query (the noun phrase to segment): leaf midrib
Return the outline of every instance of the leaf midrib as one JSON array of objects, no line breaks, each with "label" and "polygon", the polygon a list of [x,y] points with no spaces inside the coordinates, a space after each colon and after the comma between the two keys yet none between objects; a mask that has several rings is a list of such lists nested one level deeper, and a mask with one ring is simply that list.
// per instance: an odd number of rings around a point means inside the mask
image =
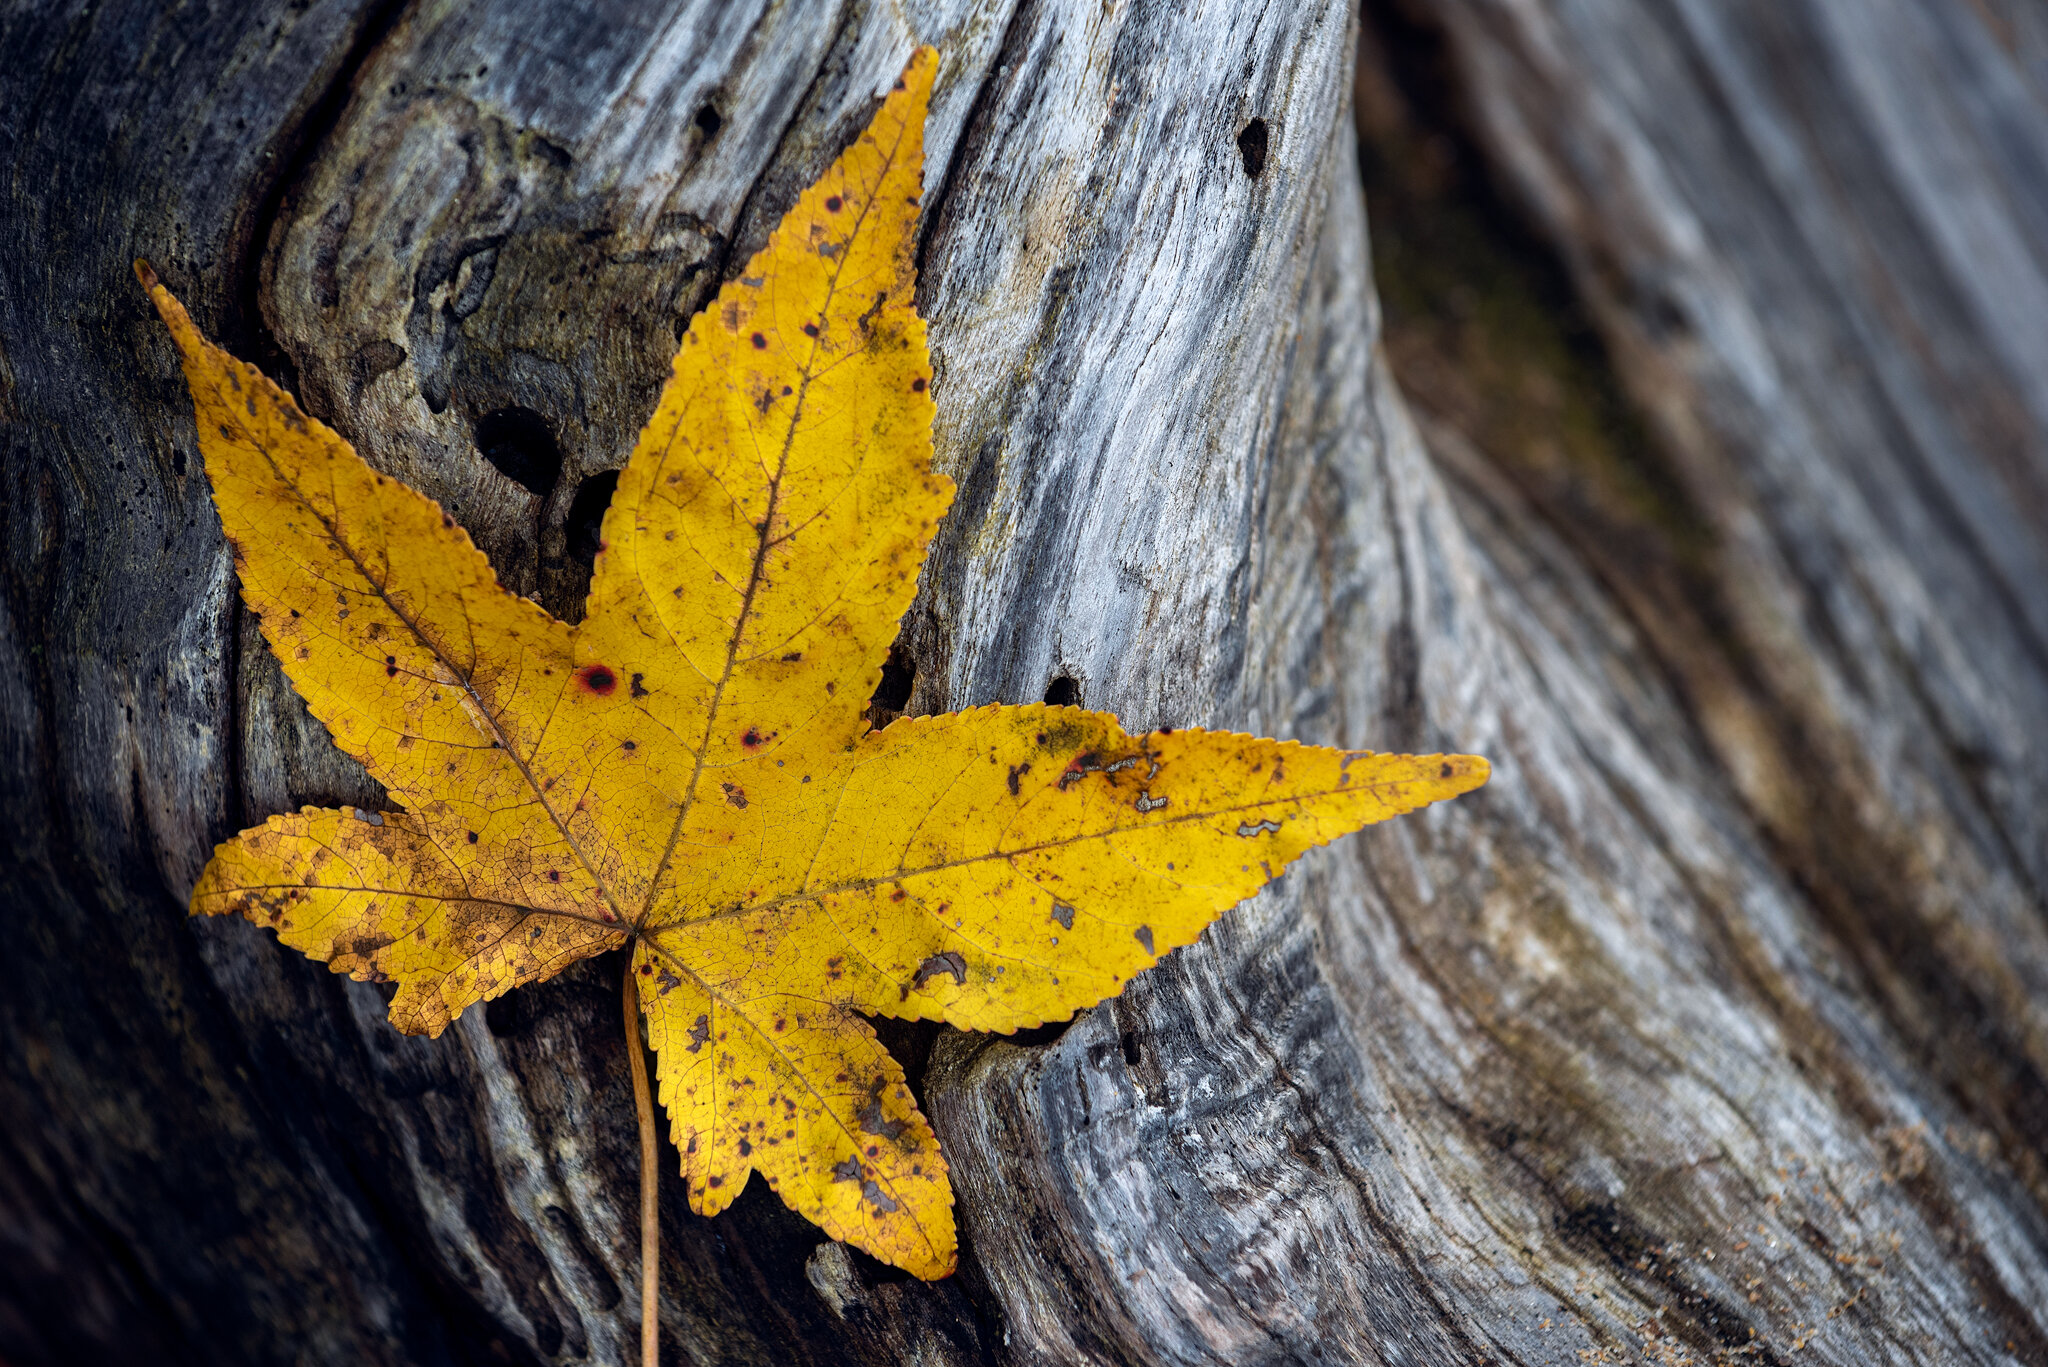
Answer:
[{"label": "leaf midrib", "polygon": [[[773,535],[774,521],[779,507],[788,462],[813,376],[812,369],[824,339],[822,326],[804,361],[770,488],[769,502],[760,525],[749,578],[726,652],[725,665],[707,708],[703,732],[695,753],[692,772],[661,858],[651,872],[643,905],[631,924],[637,933],[646,926],[670,867],[701,782],[725,690],[735,670],[768,553],[781,540]],[[894,166],[908,124],[904,126],[886,155],[872,188],[846,237],[846,246],[837,254],[818,313],[821,320],[828,311],[851,253],[850,248],[882,193],[880,186]]]},{"label": "leaf midrib", "polygon": [[1306,791],[1230,806],[1188,811],[1137,826],[1117,827],[910,868],[900,867],[889,874],[805,888],[762,901],[642,929],[649,931],[744,917],[817,900],[836,894],[868,891],[907,879],[1000,859],[1010,859],[1136,831],[1245,813],[1285,803],[1302,803],[1335,796],[1377,792],[1400,786],[1395,781]]},{"label": "leaf midrib", "polygon": [[[619,929],[627,925],[610,889],[559,813],[554,810],[532,771],[498,723],[497,718],[470,681],[469,675],[455,664],[425,627],[398,605],[334,523],[310,498],[280,465],[265,442],[243,422],[238,412],[235,420],[281,484],[321,526],[326,535],[374,592],[377,598],[435,658],[446,669],[486,723],[497,747],[515,766],[540,805],[586,872],[618,921]],[[217,381],[213,391],[226,410],[234,413],[236,405],[226,401]],[[230,368],[244,364],[226,356]],[[279,391],[280,396],[289,404],[290,398]],[[268,379],[255,375],[268,386]]]}]

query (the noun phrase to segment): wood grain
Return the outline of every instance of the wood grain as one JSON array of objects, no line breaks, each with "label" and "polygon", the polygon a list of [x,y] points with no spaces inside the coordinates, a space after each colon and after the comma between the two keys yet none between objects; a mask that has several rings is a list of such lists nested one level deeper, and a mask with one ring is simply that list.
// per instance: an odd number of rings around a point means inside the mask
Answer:
[{"label": "wood grain", "polygon": [[1813,4],[1373,3],[1360,96],[1370,153],[1425,171],[1446,145],[1586,313],[1602,418],[1579,430],[1572,365],[1507,352],[1497,291],[1430,333],[1400,308],[1383,336],[1352,120],[1357,19],[1340,4],[1162,7],[1026,1],[299,3],[171,13],[121,0],[0,16],[4,224],[24,250],[0,258],[0,711],[10,949],[0,1004],[0,1355],[12,1362],[625,1362],[638,1324],[634,1125],[610,959],[470,1012],[434,1043],[392,1032],[376,988],[337,980],[244,926],[187,923],[180,905],[213,841],[275,810],[380,796],[308,719],[237,604],[172,359],[126,269],[145,254],[223,343],[259,359],[377,464],[445,502],[512,586],[568,614],[589,574],[580,528],[651,406],[679,328],[857,128],[915,41],[940,47],[919,293],[936,356],[940,462],[962,487],[900,641],[913,712],[1071,693],[1138,726],[1219,724],[1325,743],[1489,754],[1490,788],[1328,850],[1072,1026],[1007,1039],[892,1028],[952,1162],[965,1241],[960,1275],[927,1287],[820,1238],[757,1185],[714,1221],[664,1203],[662,1333],[671,1362],[2048,1362],[2048,1175],[2044,1175],[2048,713],[2048,332],[2041,26],[1991,0],[1885,0],[1858,24]]}]

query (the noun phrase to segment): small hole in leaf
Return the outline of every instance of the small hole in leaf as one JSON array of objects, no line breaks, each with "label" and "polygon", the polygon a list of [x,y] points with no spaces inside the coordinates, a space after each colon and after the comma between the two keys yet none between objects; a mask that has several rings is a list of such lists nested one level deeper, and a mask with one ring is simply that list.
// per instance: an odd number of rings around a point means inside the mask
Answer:
[{"label": "small hole in leaf", "polygon": [[495,468],[530,492],[545,497],[560,479],[562,459],[558,444],[546,420],[533,410],[516,406],[497,409],[478,420],[473,437],[479,451]]},{"label": "small hole in leaf", "polygon": [[881,680],[873,696],[875,706],[899,713],[908,705],[916,673],[916,666],[913,658],[899,646],[892,646],[883,666]]},{"label": "small hole in leaf", "polygon": [[1237,136],[1237,145],[1241,155],[1245,173],[1248,177],[1257,178],[1261,173],[1266,161],[1268,150],[1268,127],[1262,118],[1253,118]]},{"label": "small hole in leaf", "polygon": [[617,471],[604,471],[584,479],[577,489],[568,514],[566,525],[566,549],[571,556],[584,561],[593,561],[600,548],[602,520],[617,488],[619,476]]},{"label": "small hole in leaf", "polygon": [[694,117],[695,126],[701,130],[707,139],[716,135],[722,125],[721,117],[713,106],[707,103],[699,108]]},{"label": "small hole in leaf", "polygon": [[1081,699],[1081,691],[1078,681],[1068,675],[1062,674],[1051,681],[1047,687],[1044,696],[1045,703],[1057,706],[1079,706]]}]

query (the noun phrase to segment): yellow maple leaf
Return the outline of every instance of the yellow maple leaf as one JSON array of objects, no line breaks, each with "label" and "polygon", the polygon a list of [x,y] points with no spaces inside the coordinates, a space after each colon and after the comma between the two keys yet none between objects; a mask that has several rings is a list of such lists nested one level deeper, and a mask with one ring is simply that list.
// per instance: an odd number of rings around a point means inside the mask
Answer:
[{"label": "yellow maple leaf", "polygon": [[936,56],[919,51],[863,135],[792,208],[766,246],[693,322],[607,513],[585,619],[573,628],[503,589],[464,531],[434,503],[374,470],[263,375],[210,344],[145,265],[137,267],[178,345],[195,404],[202,453],[248,604],[308,707],[404,810],[316,809],[276,816],[219,847],[192,894],[194,913],[240,913],[336,971],[397,986],[389,1011],[398,1029],[436,1035],[465,1007],[626,944],[693,1208],[717,1213],[758,1169],[787,1203],[830,1233],[927,1279],[954,1268],[952,1197],[937,1139],[863,1013],[1005,1032],[1061,1019],[1112,994],[1315,844],[1483,783],[1484,759],[1349,752],[1191,729],[1127,736],[1112,715],[1054,706],[993,707],[868,729],[864,712],[953,484],[931,468],[929,356],[911,295],[924,120]]}]

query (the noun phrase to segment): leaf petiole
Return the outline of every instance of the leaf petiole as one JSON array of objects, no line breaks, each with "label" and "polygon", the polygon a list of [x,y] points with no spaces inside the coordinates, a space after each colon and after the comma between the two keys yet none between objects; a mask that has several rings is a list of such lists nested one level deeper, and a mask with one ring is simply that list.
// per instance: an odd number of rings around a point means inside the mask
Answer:
[{"label": "leaf petiole", "polygon": [[641,1014],[632,962],[629,956],[621,979],[628,1067],[633,1083],[640,1142],[640,1212],[642,1255],[642,1367],[659,1367],[659,1250],[657,1133],[640,1027]]}]

